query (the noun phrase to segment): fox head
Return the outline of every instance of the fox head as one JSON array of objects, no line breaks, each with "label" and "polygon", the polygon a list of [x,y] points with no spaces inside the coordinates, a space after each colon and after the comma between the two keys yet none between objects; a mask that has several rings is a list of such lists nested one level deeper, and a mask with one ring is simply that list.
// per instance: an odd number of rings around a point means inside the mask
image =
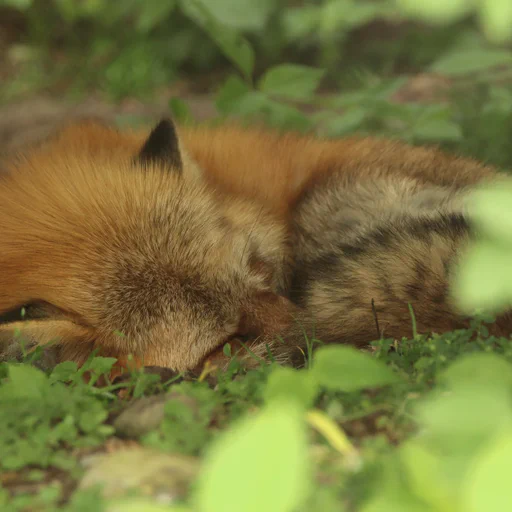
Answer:
[{"label": "fox head", "polygon": [[145,137],[88,123],[68,128],[38,148],[12,162],[0,179],[0,347],[12,346],[15,331],[31,346],[53,342],[59,351],[59,360],[74,360],[81,365],[94,349],[123,361],[131,354],[139,364],[165,366],[177,371],[190,370],[229,341],[244,340],[263,355],[266,343],[274,343],[275,335],[287,328],[294,313],[293,305],[282,296],[287,283],[288,239],[286,223],[265,210],[261,204],[226,195],[203,179],[203,172],[181,146],[174,123],[164,119]]}]

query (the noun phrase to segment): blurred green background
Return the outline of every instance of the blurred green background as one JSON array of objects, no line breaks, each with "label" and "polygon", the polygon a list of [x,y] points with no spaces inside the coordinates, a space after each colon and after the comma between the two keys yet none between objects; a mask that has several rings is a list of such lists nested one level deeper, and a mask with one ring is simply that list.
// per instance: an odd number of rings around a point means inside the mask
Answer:
[{"label": "blurred green background", "polygon": [[435,143],[504,167],[512,167],[512,152],[509,148],[512,134],[512,47],[509,41],[512,24],[512,2],[506,0],[228,0],[0,0],[0,102],[5,105],[42,94],[64,101],[79,102],[92,95],[110,104],[132,101],[151,103],[164,100],[182,122],[192,119],[199,101],[208,107],[200,117],[236,117],[252,122],[259,120],[284,129],[313,130],[330,137],[356,132],[398,137],[416,144]]}]

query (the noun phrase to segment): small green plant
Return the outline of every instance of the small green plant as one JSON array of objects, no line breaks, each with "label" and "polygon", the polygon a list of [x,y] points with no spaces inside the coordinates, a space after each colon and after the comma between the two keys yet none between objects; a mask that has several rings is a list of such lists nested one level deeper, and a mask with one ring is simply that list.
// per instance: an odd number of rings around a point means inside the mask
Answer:
[{"label": "small green plant", "polygon": [[[0,407],[4,412],[0,419],[2,435],[0,440],[2,456],[1,465],[5,470],[22,468],[34,464],[41,467],[52,466],[70,470],[74,467],[73,458],[69,456],[68,446],[82,447],[100,445],[112,432],[112,428],[104,424],[108,414],[106,407],[98,397],[92,384],[78,383],[82,373],[77,371],[76,365],[63,363],[49,376],[32,366],[9,364],[7,368],[7,376],[0,388]],[[90,371],[101,373],[114,362],[100,359],[91,362]],[[64,384],[70,380],[76,384],[72,386]]]}]

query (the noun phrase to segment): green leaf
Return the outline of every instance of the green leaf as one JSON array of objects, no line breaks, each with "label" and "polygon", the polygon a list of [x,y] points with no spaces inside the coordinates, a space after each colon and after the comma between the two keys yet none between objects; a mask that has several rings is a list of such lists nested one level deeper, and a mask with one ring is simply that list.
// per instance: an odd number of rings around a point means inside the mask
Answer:
[{"label": "green leaf", "polygon": [[272,96],[283,97],[289,99],[309,99],[319,84],[324,74],[324,70],[306,66],[291,64],[284,64],[272,68],[267,71],[260,80],[258,86],[259,90]]},{"label": "green leaf", "polygon": [[430,71],[442,74],[448,76],[457,76],[484,71],[499,66],[512,66],[512,52],[505,50],[496,50],[475,49],[463,52],[454,52],[445,55],[438,60],[430,67]]},{"label": "green leaf", "polygon": [[177,0],[146,0],[140,3],[140,12],[137,18],[136,28],[139,32],[146,33],[159,24],[165,21],[175,8],[177,5]]},{"label": "green leaf", "polygon": [[470,215],[479,228],[489,237],[500,243],[508,244],[512,252],[512,185],[509,179],[492,186],[483,187],[472,193],[470,206]]},{"label": "green leaf", "polygon": [[310,119],[296,108],[264,97],[266,100],[262,106],[261,112],[265,113],[267,118],[271,125],[283,129],[293,129],[297,131],[306,131],[312,128],[312,123]]},{"label": "green leaf", "polygon": [[350,0],[331,0],[327,2],[324,2],[321,10],[322,16],[322,21],[320,30],[327,35],[342,31],[346,31],[366,25],[372,21],[378,19],[385,14],[388,7],[385,2],[361,2]]},{"label": "green leaf", "polygon": [[108,357],[96,356],[82,368],[86,367],[88,371],[90,371],[98,375],[102,375],[107,374],[111,370],[113,366],[117,361],[117,359]]},{"label": "green leaf", "polygon": [[221,104],[226,106],[225,114],[237,115],[249,118],[254,115],[261,114],[270,110],[270,100],[263,94],[257,91],[248,90],[246,94],[241,95],[234,100],[229,104],[229,100]]},{"label": "green leaf", "polygon": [[105,421],[108,416],[108,411],[102,407],[99,402],[95,402],[90,404],[90,406],[87,410],[82,412],[79,416],[78,421],[78,425],[83,432],[88,433],[93,432]]},{"label": "green leaf", "polygon": [[313,403],[318,393],[318,385],[311,371],[301,371],[290,368],[282,367],[277,367],[270,375],[268,379],[264,394],[264,398],[267,403],[278,400],[287,401],[285,400],[294,401],[298,405],[305,408],[309,408]]},{"label": "green leaf", "polygon": [[431,22],[443,23],[452,22],[461,18],[469,12],[473,6],[473,2],[466,0],[431,0],[427,1],[409,0],[397,0],[398,4],[408,15],[418,17]]},{"label": "green leaf", "polygon": [[3,0],[0,4],[1,5],[14,8],[23,11],[28,9],[32,6],[33,2],[33,0]]},{"label": "green leaf", "polygon": [[429,119],[427,120],[422,120],[413,128],[413,134],[415,138],[424,141],[459,141],[464,137],[460,125],[452,121],[445,119]]},{"label": "green leaf", "polygon": [[231,431],[223,435],[212,447],[204,462],[204,470],[199,480],[197,502],[199,512],[245,512],[293,512],[305,501],[309,492],[310,478],[305,430],[299,408],[290,404],[275,402],[255,416],[247,417]]},{"label": "green leaf", "polygon": [[229,27],[221,24],[216,19],[200,0],[182,0],[181,5],[183,11],[190,19],[198,24],[209,34],[212,39],[219,47],[223,53],[242,73],[247,80],[251,81],[254,64],[254,51],[248,42],[237,32]]},{"label": "green leaf", "polygon": [[214,15],[217,21],[223,25],[236,29],[243,30],[262,30],[266,25],[270,15],[276,6],[274,0],[195,0],[200,2],[206,9]]},{"label": "green leaf", "polygon": [[422,439],[432,447],[446,454],[461,454],[467,457],[475,453],[496,434],[512,427],[512,410],[509,397],[509,390],[492,385],[488,387],[477,381],[474,385],[468,384],[464,387],[456,388],[448,394],[437,393],[417,408],[418,419],[423,426]]},{"label": "green leaf", "polygon": [[287,9],[283,10],[281,23],[283,30],[283,37],[289,42],[294,42],[300,40],[309,35],[320,25],[322,11],[320,6],[307,5],[301,6],[298,5],[292,9]]},{"label": "green leaf", "polygon": [[109,512],[191,512],[191,509],[184,506],[172,505],[158,503],[157,501],[144,498],[131,498],[127,501],[126,499],[113,501],[109,503],[106,509]]},{"label": "green leaf", "polygon": [[325,129],[328,135],[334,137],[344,135],[357,129],[364,123],[368,112],[365,107],[358,107],[356,106],[348,110],[340,116],[337,116],[326,123]]},{"label": "green leaf", "polygon": [[348,392],[383,386],[399,382],[400,378],[391,369],[375,359],[370,355],[348,346],[337,345],[318,348],[316,352],[312,371],[319,384],[329,389]]},{"label": "green leaf", "polygon": [[400,450],[400,455],[411,491],[424,502],[432,505],[432,510],[456,510],[457,498],[457,489],[444,470],[443,459],[417,442],[409,442],[402,446]]},{"label": "green leaf", "polygon": [[469,248],[463,256],[454,275],[452,287],[454,297],[462,311],[471,314],[480,309],[489,312],[499,312],[512,304],[512,277],[511,250],[487,241],[482,241]]},{"label": "green leaf", "polygon": [[9,375],[10,399],[18,399],[41,398],[48,385],[48,378],[44,372],[32,366],[24,364],[14,365],[15,364],[9,366]]},{"label": "green leaf", "polygon": [[76,363],[71,361],[64,361],[53,368],[52,372],[50,376],[50,382],[57,382],[55,381],[65,382],[74,380],[76,377],[78,368]]},{"label": "green leaf", "polygon": [[250,90],[246,83],[238,76],[234,75],[231,75],[217,92],[215,103],[218,111],[224,114],[230,114],[235,110],[238,103],[242,98],[250,92]]},{"label": "green leaf", "polygon": [[512,35],[512,2],[509,0],[487,0],[479,3],[479,20],[484,29],[485,33],[490,40],[495,43],[503,43],[511,39]]},{"label": "green leaf", "polygon": [[183,123],[184,124],[190,122],[193,118],[192,114],[186,102],[176,97],[169,100],[169,106],[173,115],[175,121],[179,123]]},{"label": "green leaf", "polygon": [[502,357],[495,354],[485,353],[474,353],[463,355],[448,367],[439,377],[440,381],[446,382],[451,387],[464,387],[470,384],[480,383],[484,386],[489,387],[494,385],[499,387],[512,389],[512,365]]},{"label": "green leaf", "polygon": [[393,490],[384,489],[379,492],[378,496],[371,500],[361,508],[361,512],[438,512],[416,498],[409,492],[406,489],[402,488],[401,489]]},{"label": "green leaf", "polygon": [[499,437],[478,457],[472,470],[466,480],[462,495],[464,502],[463,510],[469,512],[500,512],[512,510],[512,488],[510,484],[510,472],[512,457],[512,430]]}]

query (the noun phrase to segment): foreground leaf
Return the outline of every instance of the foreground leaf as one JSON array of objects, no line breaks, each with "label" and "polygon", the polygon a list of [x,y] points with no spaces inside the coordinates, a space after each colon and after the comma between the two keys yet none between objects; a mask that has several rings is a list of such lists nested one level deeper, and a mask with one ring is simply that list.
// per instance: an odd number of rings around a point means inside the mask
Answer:
[{"label": "foreground leaf", "polygon": [[477,310],[483,310],[487,312],[498,312],[512,303],[512,266],[511,261],[512,249],[495,244],[488,241],[482,241],[470,247],[462,259],[454,277],[453,286],[453,292],[460,308],[468,314],[473,314]]},{"label": "foreground leaf", "polygon": [[450,365],[448,369],[443,372],[439,379],[449,384],[451,388],[457,387],[462,388],[480,383],[484,386],[488,387],[495,386],[507,389],[512,389],[512,365],[506,359],[495,354],[487,353],[475,353],[464,355]]},{"label": "foreground leaf", "polygon": [[205,461],[204,471],[199,481],[197,504],[200,512],[276,512],[292,512],[306,499],[309,489],[309,468],[307,458],[307,442],[299,407],[285,402],[276,402],[254,417],[247,418],[226,434],[213,446]]},{"label": "foreground leaf", "polygon": [[329,346],[318,349],[315,356],[312,371],[319,384],[329,389],[340,391],[349,392],[388,385],[399,381],[401,379],[391,369],[375,359],[370,355],[348,346]]},{"label": "foreground leaf", "polygon": [[512,253],[512,184],[508,179],[491,187],[484,187],[472,193],[470,207],[470,214],[472,219],[485,234],[497,242],[508,244]]},{"label": "foreground leaf", "polygon": [[270,375],[266,385],[264,397],[267,403],[278,400],[293,400],[300,406],[306,408],[310,407],[317,396],[318,390],[318,385],[311,372],[307,371],[301,371],[290,368],[282,367],[277,367]]},{"label": "foreground leaf", "polygon": [[510,484],[510,472],[512,457],[512,430],[505,435],[500,437],[478,458],[474,467],[468,476],[464,494],[466,505],[463,509],[469,512],[499,512],[512,510],[512,488]]}]

